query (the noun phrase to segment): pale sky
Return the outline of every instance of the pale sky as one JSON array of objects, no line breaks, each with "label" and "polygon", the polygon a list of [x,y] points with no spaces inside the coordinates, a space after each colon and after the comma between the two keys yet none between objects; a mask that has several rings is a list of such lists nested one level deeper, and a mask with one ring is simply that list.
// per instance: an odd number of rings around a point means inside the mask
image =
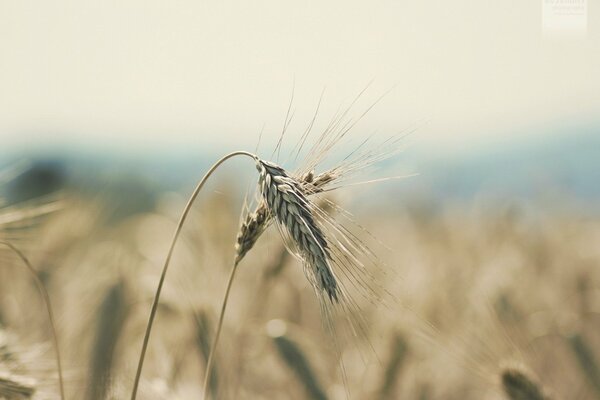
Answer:
[{"label": "pale sky", "polygon": [[394,88],[365,120],[360,129],[392,133],[427,120],[421,135],[441,143],[466,143],[474,137],[537,130],[563,123],[598,122],[600,113],[600,11],[596,6],[587,8],[587,32],[572,34],[567,30],[543,34],[542,1],[341,1],[288,2],[278,1],[225,2],[132,0],[120,1],[54,1],[0,0],[0,136],[4,145],[21,147],[70,144],[113,148],[177,146],[246,146],[255,143],[259,130],[265,125],[264,141],[276,141],[294,85],[297,130],[306,125],[322,91],[326,87],[321,115],[324,121],[374,79],[356,114],[388,89]]}]

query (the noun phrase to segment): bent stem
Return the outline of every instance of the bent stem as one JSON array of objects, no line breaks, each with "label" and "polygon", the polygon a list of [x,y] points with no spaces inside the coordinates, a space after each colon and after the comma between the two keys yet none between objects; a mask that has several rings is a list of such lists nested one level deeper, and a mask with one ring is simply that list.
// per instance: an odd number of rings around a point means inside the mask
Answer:
[{"label": "bent stem", "polygon": [[16,246],[9,242],[5,241],[0,241],[0,244],[4,245],[16,254],[20,258],[31,274],[42,296],[43,301],[45,304],[50,324],[53,344],[56,356],[56,362],[58,371],[60,395],[62,400],[65,400],[65,396],[60,351],[56,329],[56,326],[52,309],[49,295],[43,283],[37,273],[28,259]]},{"label": "bent stem", "polygon": [[218,322],[216,334],[210,350],[205,373],[202,399],[207,399],[209,386],[209,383],[214,362],[216,349],[218,345],[219,340],[229,295],[237,268],[239,260],[237,257],[231,272],[229,278],[223,300]]},{"label": "bent stem", "polygon": [[219,160],[210,168],[199,182],[189,199],[182,213],[171,242],[170,246],[162,271],[154,298],[146,329],[133,387],[131,400],[135,400],[136,398],[148,344],[153,324],[157,310],[160,296],[168,268],[173,252],[176,243],[185,221],[193,203],[207,180],[218,167],[225,161],[237,155],[245,155],[257,160],[257,156],[251,153],[244,151],[236,151],[226,155]]}]

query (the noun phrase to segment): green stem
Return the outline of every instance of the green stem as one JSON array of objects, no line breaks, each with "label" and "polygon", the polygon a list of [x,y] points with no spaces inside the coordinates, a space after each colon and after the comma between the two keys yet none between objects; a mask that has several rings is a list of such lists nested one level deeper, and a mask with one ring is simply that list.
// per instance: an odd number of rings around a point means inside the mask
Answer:
[{"label": "green stem", "polygon": [[51,328],[53,344],[56,355],[56,361],[59,378],[59,386],[61,399],[65,400],[65,396],[60,351],[56,330],[56,326],[52,309],[49,295],[43,283],[38,276],[37,272],[24,254],[15,246],[11,243],[6,241],[0,241],[0,244],[4,245],[11,249],[23,262],[32,276],[41,294],[46,307]]},{"label": "green stem", "polygon": [[244,151],[235,151],[225,156],[216,162],[207,172],[197,185],[194,191],[188,201],[183,211],[173,236],[169,250],[163,267],[149,317],[146,329],[139,361],[132,391],[131,400],[135,400],[136,398],[146,353],[151,331],[157,310],[160,296],[168,268],[173,252],[176,243],[185,221],[193,203],[207,180],[218,167],[225,161],[237,155],[245,155],[257,160],[257,156],[251,153]]}]

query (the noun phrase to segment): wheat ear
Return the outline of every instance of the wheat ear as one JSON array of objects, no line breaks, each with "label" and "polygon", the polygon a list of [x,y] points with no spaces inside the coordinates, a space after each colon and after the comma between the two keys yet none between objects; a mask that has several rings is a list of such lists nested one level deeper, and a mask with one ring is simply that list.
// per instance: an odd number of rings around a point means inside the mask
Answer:
[{"label": "wheat ear", "polygon": [[259,160],[257,165],[260,175],[260,184],[263,199],[280,227],[284,238],[291,239],[286,241],[290,251],[303,261],[306,275],[315,290],[324,291],[332,302],[338,302],[340,291],[337,280],[330,265],[331,256],[329,246],[324,233],[315,221],[313,205],[307,198],[303,184],[299,181],[289,176],[284,169],[270,162]]},{"label": "wheat ear", "polygon": [[[226,155],[219,160],[210,168],[199,182],[189,199],[182,213],[172,239],[164,265],[161,274],[156,292],[154,298],[147,325],[143,342],[132,391],[131,400],[136,400],[138,388],[146,352],[153,324],[157,310],[160,296],[168,268],[173,252],[176,243],[188,214],[196,198],[207,180],[220,165],[227,160],[235,156],[242,155],[248,156],[257,161],[257,156],[251,153],[244,151],[236,151]],[[219,325],[218,330],[221,330]]]},{"label": "wheat ear", "polygon": [[5,241],[0,241],[1,244],[7,247],[17,255],[22,261],[33,278],[41,294],[46,307],[47,312],[51,329],[53,344],[56,356],[56,361],[59,378],[59,386],[61,399],[65,400],[64,384],[63,379],[61,358],[54,316],[49,295],[43,283],[37,273],[28,259],[16,246],[9,242]]}]

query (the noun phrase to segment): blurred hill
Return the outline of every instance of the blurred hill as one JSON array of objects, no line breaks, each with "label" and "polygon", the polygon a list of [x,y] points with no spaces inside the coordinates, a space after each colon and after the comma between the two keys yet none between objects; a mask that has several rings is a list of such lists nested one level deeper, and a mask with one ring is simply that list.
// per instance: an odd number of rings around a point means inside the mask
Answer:
[{"label": "blurred hill", "polygon": [[[372,189],[386,195],[379,197],[381,202],[397,201],[398,197],[418,201],[426,200],[434,206],[447,201],[462,203],[471,201],[481,196],[503,201],[525,201],[535,203],[571,203],[589,212],[598,213],[600,206],[600,127],[585,127],[573,132],[564,131],[537,135],[508,136],[494,135],[492,139],[474,141],[465,146],[455,146],[451,148],[439,148],[429,143],[410,144],[405,152],[384,164],[376,177],[409,173],[418,173],[415,177],[372,185]],[[30,171],[5,187],[4,197],[14,201],[34,195],[41,190],[44,194],[59,185],[66,185],[91,194],[100,192],[109,197],[114,196],[124,201],[139,193],[145,200],[139,202],[147,208],[156,194],[166,191],[190,192],[195,182],[220,155],[215,149],[196,150],[188,148],[181,151],[167,150],[161,154],[139,152],[135,155],[98,153],[92,149],[39,151],[23,154],[0,152],[2,159],[1,166],[8,166],[25,158],[30,160]],[[232,179],[232,173],[240,174],[244,189],[251,180],[251,169],[232,166],[222,173]],[[53,182],[39,182],[49,176]],[[135,202],[128,208],[135,212]]]},{"label": "blurred hill", "polygon": [[508,199],[543,200],[549,195],[555,196],[579,203],[587,208],[598,210],[597,206],[600,199],[600,129],[591,127],[572,132],[559,132],[545,135],[514,137],[487,142],[473,143],[471,147],[444,153],[436,150],[437,155],[428,154],[426,147],[420,149],[409,157],[415,157],[419,176],[406,185],[399,185],[401,190],[425,190],[432,198],[442,200],[449,199],[466,200],[483,193],[489,196]]}]

